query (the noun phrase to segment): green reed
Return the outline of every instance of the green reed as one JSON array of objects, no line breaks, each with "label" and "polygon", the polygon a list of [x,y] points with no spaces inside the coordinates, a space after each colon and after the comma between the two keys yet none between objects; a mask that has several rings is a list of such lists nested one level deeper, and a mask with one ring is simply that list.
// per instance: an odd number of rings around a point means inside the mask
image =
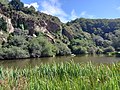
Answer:
[{"label": "green reed", "polygon": [[108,65],[104,65],[102,64],[98,66],[94,65],[91,63],[83,64],[71,62],[65,62],[67,63],[63,63],[43,64],[39,65],[41,66],[31,67],[27,67],[23,69],[12,69],[0,67],[0,90],[120,90],[120,63]]}]

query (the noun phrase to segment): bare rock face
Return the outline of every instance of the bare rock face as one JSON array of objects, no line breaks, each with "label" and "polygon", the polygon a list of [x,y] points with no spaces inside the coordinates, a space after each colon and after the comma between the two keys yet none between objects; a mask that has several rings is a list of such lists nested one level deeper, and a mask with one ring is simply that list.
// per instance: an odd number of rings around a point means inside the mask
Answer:
[{"label": "bare rock face", "polygon": [[51,21],[47,21],[47,26],[46,27],[48,31],[56,33],[54,32],[58,32],[57,31],[62,29],[61,25],[60,25],[56,23]]},{"label": "bare rock face", "polygon": [[63,28],[62,33],[64,35],[67,37],[69,38],[67,39],[71,39],[69,40],[73,39],[73,32],[71,28],[66,26],[66,27]]},{"label": "bare rock face", "polygon": [[2,14],[0,14],[0,17],[3,17],[7,24],[7,31],[10,33],[14,32],[14,28],[11,22],[11,19],[7,17]]},{"label": "bare rock face", "polygon": [[54,37],[47,28],[48,24],[44,21],[40,21],[40,23],[35,24],[34,27],[34,31],[41,32],[45,34],[50,40],[54,41]]},{"label": "bare rock face", "polygon": [[14,27],[12,26],[11,19],[9,17],[7,20],[6,18],[7,26],[8,29],[7,29],[9,33],[15,32],[14,31]]}]

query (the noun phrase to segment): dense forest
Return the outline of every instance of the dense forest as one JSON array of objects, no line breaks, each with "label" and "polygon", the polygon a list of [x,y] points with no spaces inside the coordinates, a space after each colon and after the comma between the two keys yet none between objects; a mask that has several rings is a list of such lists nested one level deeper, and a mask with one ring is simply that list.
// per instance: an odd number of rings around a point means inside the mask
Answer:
[{"label": "dense forest", "polygon": [[120,19],[91,19],[79,18],[75,20],[66,23],[62,23],[57,17],[45,14],[35,10],[36,9],[32,6],[28,7],[24,7],[24,3],[23,3],[19,0],[10,0],[12,1],[4,0],[0,0],[0,59],[6,59],[27,58],[34,58],[45,57],[61,55],[80,54],[103,54],[119,52],[120,50]]}]

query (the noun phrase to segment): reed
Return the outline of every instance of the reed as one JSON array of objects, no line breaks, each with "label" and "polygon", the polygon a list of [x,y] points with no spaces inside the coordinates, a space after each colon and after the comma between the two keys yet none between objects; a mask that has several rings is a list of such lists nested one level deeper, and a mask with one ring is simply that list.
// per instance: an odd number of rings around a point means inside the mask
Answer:
[{"label": "reed", "polygon": [[120,90],[120,63],[108,65],[104,65],[102,64],[98,66],[94,65],[91,63],[83,64],[71,62],[65,62],[67,63],[63,63],[43,64],[39,65],[41,66],[31,67],[27,67],[23,69],[17,69],[19,68],[14,69],[10,68],[12,69],[1,67],[0,68],[0,90]]}]

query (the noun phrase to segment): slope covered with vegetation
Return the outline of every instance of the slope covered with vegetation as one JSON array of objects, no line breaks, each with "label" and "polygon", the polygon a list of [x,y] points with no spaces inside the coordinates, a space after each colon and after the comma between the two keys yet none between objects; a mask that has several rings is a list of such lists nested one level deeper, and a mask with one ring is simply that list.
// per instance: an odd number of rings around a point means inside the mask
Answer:
[{"label": "slope covered with vegetation", "polygon": [[71,28],[70,30],[74,33],[74,37],[73,41],[72,41],[70,46],[72,47],[72,50],[76,52],[76,47],[78,51],[78,48],[81,46],[86,48],[89,54],[89,50],[92,54],[93,52],[100,53],[104,53],[118,51],[120,50],[120,43],[119,45],[120,41],[120,19],[89,19],[79,18],[81,19],[77,19],[73,21],[67,23],[66,26]]},{"label": "slope covered with vegetation", "polygon": [[98,54],[112,52],[119,51],[120,49],[120,19],[86,19],[82,18],[74,20],[65,24],[61,22],[58,18],[50,15],[45,14],[35,10],[34,6],[28,7],[24,7],[24,3],[23,3],[19,0],[14,0],[8,1],[0,0],[0,59],[9,59],[22,58],[26,58],[35,57],[35,58],[52,56],[59,55],[70,55],[71,53],[76,54],[92,54],[96,53]]}]

